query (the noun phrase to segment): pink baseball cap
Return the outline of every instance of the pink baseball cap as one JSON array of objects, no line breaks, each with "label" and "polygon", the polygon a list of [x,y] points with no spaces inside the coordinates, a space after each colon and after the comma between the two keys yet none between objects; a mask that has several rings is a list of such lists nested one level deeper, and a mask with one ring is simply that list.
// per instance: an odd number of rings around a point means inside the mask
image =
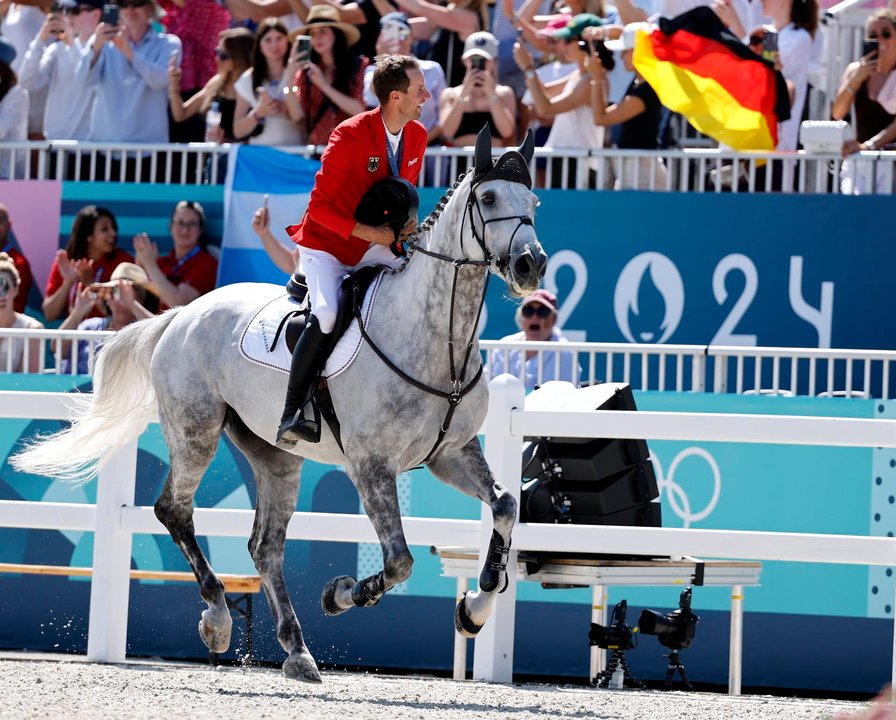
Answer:
[{"label": "pink baseball cap", "polygon": [[561,14],[552,17],[542,29],[538,30],[538,34],[553,38],[552,37],[556,31],[566,27],[570,20],[572,19],[570,15],[566,14]]},{"label": "pink baseball cap", "polygon": [[556,296],[545,289],[542,288],[535,291],[524,299],[520,307],[524,307],[530,304],[537,303],[549,308],[552,312],[556,313],[558,301]]}]

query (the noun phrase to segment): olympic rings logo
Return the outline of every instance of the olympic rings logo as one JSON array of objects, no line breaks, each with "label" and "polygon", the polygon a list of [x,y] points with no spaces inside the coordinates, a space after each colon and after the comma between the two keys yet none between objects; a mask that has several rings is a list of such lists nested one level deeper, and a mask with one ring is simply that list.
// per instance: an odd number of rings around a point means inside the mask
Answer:
[{"label": "olympic rings logo", "polygon": [[[665,490],[669,508],[683,521],[683,528],[689,528],[691,524],[707,518],[717,506],[721,490],[721,475],[719,467],[713,456],[703,448],[695,447],[689,447],[677,454],[670,465],[667,474],[663,470],[659,460],[656,456],[651,457],[657,478],[658,489],[661,497]],[[675,481],[675,475],[682,461],[690,457],[702,458],[708,466],[712,474],[713,480],[713,489],[711,498],[705,507],[698,512],[694,512],[689,498],[683,487]]]}]

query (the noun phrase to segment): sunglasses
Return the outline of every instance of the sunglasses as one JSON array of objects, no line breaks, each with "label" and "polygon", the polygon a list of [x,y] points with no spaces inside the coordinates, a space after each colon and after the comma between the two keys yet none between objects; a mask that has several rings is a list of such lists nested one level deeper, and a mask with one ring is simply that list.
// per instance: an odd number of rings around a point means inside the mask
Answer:
[{"label": "sunglasses", "polygon": [[868,39],[875,40],[880,37],[886,40],[892,39],[893,35],[889,29],[885,29],[878,33],[873,31],[868,33]]},{"label": "sunglasses", "polygon": [[79,6],[69,7],[65,8],[65,14],[72,16],[78,16],[82,12],[87,12],[93,10],[100,10],[100,8],[96,8],[92,6],[86,5],[77,5]]},{"label": "sunglasses", "polygon": [[201,227],[201,221],[182,221],[178,220],[173,222],[173,226],[180,229],[195,229]]},{"label": "sunglasses", "polygon": [[118,5],[121,8],[136,8],[152,4],[152,0],[119,0]]},{"label": "sunglasses", "polygon": [[225,51],[218,49],[215,50],[215,55],[218,60],[225,61],[231,59],[231,55]]},{"label": "sunglasses", "polygon": [[532,305],[524,306],[521,311],[523,317],[530,318],[536,316],[544,320],[552,314],[552,310],[546,306],[540,305],[536,307]]}]

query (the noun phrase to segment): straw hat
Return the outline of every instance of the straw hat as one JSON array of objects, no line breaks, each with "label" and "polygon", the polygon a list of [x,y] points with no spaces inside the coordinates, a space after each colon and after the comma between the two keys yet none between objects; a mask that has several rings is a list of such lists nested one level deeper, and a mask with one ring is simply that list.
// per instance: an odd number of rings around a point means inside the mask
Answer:
[{"label": "straw hat", "polygon": [[345,35],[349,47],[357,43],[361,36],[360,30],[354,25],[341,21],[339,12],[335,7],[328,5],[315,5],[310,8],[305,25],[293,31],[288,35],[291,42],[299,35],[307,35],[310,29],[317,27],[330,27],[340,31]]},{"label": "straw hat", "polygon": [[158,296],[160,294],[157,286],[151,281],[143,268],[136,264],[128,262],[124,262],[116,266],[112,273],[110,281],[105,283],[98,283],[97,286],[104,287],[114,287],[117,281],[123,279],[131,282]]}]

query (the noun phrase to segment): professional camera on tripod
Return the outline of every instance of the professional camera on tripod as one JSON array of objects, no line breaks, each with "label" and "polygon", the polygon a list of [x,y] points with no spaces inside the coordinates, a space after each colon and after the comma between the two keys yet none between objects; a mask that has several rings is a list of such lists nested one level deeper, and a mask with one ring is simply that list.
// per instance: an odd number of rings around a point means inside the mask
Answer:
[{"label": "professional camera on tripod", "polygon": [[643,684],[633,676],[629,670],[624,653],[636,646],[633,629],[626,624],[627,606],[627,600],[622,600],[614,607],[609,625],[605,627],[596,623],[591,623],[589,634],[589,644],[610,651],[610,657],[606,669],[591,681],[598,687],[605,688],[620,689],[624,687],[643,688]]},{"label": "professional camera on tripod", "polygon": [[679,608],[667,614],[662,614],[656,611],[647,609],[642,611],[639,620],[638,627],[641,633],[647,635],[656,635],[660,644],[669,649],[667,668],[663,690],[670,690],[676,671],[680,676],[683,683],[688,690],[693,689],[687,677],[686,670],[680,659],[680,651],[689,647],[694,639],[699,618],[691,609],[692,588],[689,587],[682,591],[679,600]]}]

